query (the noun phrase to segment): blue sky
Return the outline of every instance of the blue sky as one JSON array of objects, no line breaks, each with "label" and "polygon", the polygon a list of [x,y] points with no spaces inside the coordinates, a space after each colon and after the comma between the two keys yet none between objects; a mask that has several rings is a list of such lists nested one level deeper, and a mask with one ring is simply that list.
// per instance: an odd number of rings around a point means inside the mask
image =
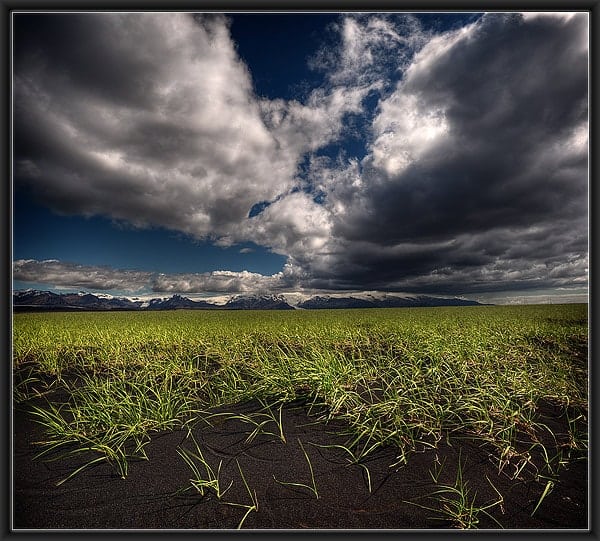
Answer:
[{"label": "blue sky", "polygon": [[588,14],[372,13],[359,14],[17,13],[13,16],[14,59],[13,287],[104,292],[133,296],[183,294],[192,297],[254,292],[381,291],[460,296],[490,302],[555,302],[587,299],[588,272]]}]

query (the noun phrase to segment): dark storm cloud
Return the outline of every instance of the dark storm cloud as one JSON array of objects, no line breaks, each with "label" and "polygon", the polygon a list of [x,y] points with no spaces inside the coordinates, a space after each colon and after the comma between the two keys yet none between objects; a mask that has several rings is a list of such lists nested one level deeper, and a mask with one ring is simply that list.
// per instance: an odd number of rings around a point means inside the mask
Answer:
[{"label": "dark storm cloud", "polygon": [[[29,189],[34,196],[55,210],[76,214],[100,214],[141,226],[152,224],[184,232],[199,239],[214,239],[223,244],[252,240],[269,243],[254,226],[260,220],[248,221],[248,213],[258,201],[271,201],[290,192],[301,182],[295,176],[304,152],[315,150],[339,136],[345,113],[360,111],[360,103],[369,88],[314,89],[305,102],[260,100],[254,95],[251,74],[240,60],[229,33],[229,23],[224,16],[207,17],[178,13],[88,13],[79,15],[52,14],[15,16],[14,111],[15,129],[15,184]],[[285,253],[287,246],[276,246]]]},{"label": "dark storm cloud", "polygon": [[[580,148],[573,148],[579,129],[587,129],[587,52],[581,45],[586,26],[586,17],[576,17],[567,23],[547,17],[524,23],[518,15],[487,15],[466,37],[449,46],[432,46],[422,52],[393,97],[401,106],[380,110],[386,137],[400,139],[393,150],[402,150],[404,133],[393,132],[397,115],[416,114],[402,107],[401,100],[416,96],[417,112],[440,111],[448,127],[438,135],[439,140],[399,172],[386,168],[396,156],[388,155],[375,165],[365,162],[364,175],[368,182],[364,191],[356,194],[367,211],[349,214],[348,221],[341,221],[336,231],[348,239],[374,239],[378,242],[399,242],[421,238],[451,237],[457,234],[505,226],[527,226],[564,217],[573,218],[585,212],[587,188],[587,154]],[[374,151],[383,144],[380,136],[373,144]]]},{"label": "dark storm cloud", "polygon": [[318,288],[327,283],[329,287],[341,289],[355,289],[367,282],[373,290],[389,290],[459,295],[487,291],[498,291],[510,289],[561,287],[576,284],[584,287],[587,282],[588,258],[584,239],[574,240],[570,228],[572,223],[558,222],[552,227],[522,230],[518,228],[496,229],[483,233],[461,235],[450,240],[437,242],[404,244],[391,247],[364,241],[348,244],[348,250],[334,257],[327,276],[321,272],[322,282],[316,281],[311,282],[312,287]]},{"label": "dark storm cloud", "polygon": [[[363,283],[368,279],[371,285],[427,286],[420,277],[453,289],[474,290],[475,283],[505,279],[506,288],[523,282],[525,274],[508,270],[523,265],[537,271],[537,280],[547,280],[560,262],[574,258],[587,262],[587,19],[584,14],[567,19],[552,15],[524,20],[517,14],[506,15],[492,14],[460,33],[434,38],[417,56],[393,95],[380,103],[369,154],[362,163],[360,172],[328,171],[340,178],[332,185],[331,209],[344,208],[334,219],[333,234],[346,249],[337,257],[336,272],[345,282]],[[575,277],[587,273],[587,264],[569,267]]]},{"label": "dark storm cloud", "polygon": [[281,146],[265,127],[246,66],[239,61],[224,17],[203,18],[182,14],[94,14],[73,14],[15,15],[14,113],[15,129],[15,184],[29,188],[35,197],[58,211],[81,214],[101,214],[140,225],[154,224],[181,231],[199,238],[227,236],[230,226],[243,220],[256,201],[269,200],[292,187],[295,166],[295,152]]},{"label": "dark storm cloud", "polygon": [[[15,14],[15,25],[18,30],[15,34],[15,71],[20,72],[25,66],[32,67],[45,75],[44,80],[51,85],[49,90],[64,90],[67,82],[72,93],[84,93],[105,101],[139,107],[148,106],[154,97],[155,61],[152,56],[161,53],[160,48],[149,49],[152,40],[137,41],[138,33],[124,17],[105,17],[87,14]],[[124,39],[122,28],[126,23],[132,31],[130,39]],[[140,26],[145,23],[138,21]]]}]

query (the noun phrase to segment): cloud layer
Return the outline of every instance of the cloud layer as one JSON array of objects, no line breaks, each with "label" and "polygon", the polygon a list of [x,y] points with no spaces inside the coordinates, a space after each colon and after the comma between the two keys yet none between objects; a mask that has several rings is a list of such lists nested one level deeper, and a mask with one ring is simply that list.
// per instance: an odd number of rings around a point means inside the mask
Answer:
[{"label": "cloud layer", "polygon": [[[166,276],[93,269],[93,280],[99,290],[114,282],[135,289],[151,282],[153,291],[247,291],[253,288],[297,288],[393,290],[453,294],[587,285],[588,101],[588,14],[486,14],[464,28],[436,33],[425,31],[415,16],[375,14],[342,16],[330,30],[337,45],[316,52],[309,62],[323,73],[323,84],[302,101],[261,99],[253,92],[251,67],[239,60],[226,17],[183,14],[93,14],[15,15],[14,101],[15,183],[60,213],[105,216],[141,227],[161,226],[225,246],[251,241],[289,257],[284,270],[275,276],[219,271],[208,274]],[[75,264],[16,261],[14,279],[40,281],[42,277],[84,287]],[[350,136],[362,142],[365,152],[355,156],[344,144]],[[336,158],[323,150],[337,144],[341,150]]]},{"label": "cloud layer", "polygon": [[134,293],[196,293],[200,292],[229,293],[282,290],[290,288],[291,280],[288,269],[270,276],[250,272],[216,271],[204,273],[189,273],[173,274],[155,273],[140,271],[115,269],[107,267],[83,265],[55,260],[18,260],[13,263],[13,279],[25,282],[46,283],[58,288],[68,288],[104,291],[128,291]]}]

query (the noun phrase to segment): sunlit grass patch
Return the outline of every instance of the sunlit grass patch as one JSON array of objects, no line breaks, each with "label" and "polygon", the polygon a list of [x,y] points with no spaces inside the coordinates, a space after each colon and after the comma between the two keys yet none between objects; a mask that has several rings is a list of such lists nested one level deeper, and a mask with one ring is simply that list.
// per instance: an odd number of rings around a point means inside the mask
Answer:
[{"label": "sunlit grass patch", "polygon": [[[408,463],[412,452],[436,447],[440,441],[453,437],[470,438],[488,447],[499,472],[516,479],[530,469],[540,484],[540,506],[556,482],[558,471],[587,449],[587,338],[587,305],[547,305],[514,307],[472,307],[274,312],[193,311],[124,313],[81,313],[15,314],[13,344],[13,402],[29,409],[46,430],[40,453],[42,459],[91,452],[91,459],[72,475],[97,462],[108,461],[125,478],[131,458],[145,458],[144,448],[154,432],[217,420],[213,410],[220,408],[219,419],[234,419],[247,425],[246,443],[264,434],[284,445],[288,444],[281,409],[293,401],[302,400],[318,414],[319,422],[341,421],[345,444],[336,444],[351,464],[361,466],[372,489],[366,459],[384,447],[395,449],[395,466]],[[541,404],[551,404],[562,410],[568,433],[560,436],[538,419]],[[227,412],[228,406],[253,400],[262,405],[262,410],[248,414]],[[277,479],[290,486],[305,487],[319,496],[311,469],[308,479]],[[532,455],[545,457],[543,466],[533,466]],[[256,503],[251,489],[248,513]],[[302,448],[310,466],[310,454],[306,446]],[[450,497],[454,490],[441,494]]]}]

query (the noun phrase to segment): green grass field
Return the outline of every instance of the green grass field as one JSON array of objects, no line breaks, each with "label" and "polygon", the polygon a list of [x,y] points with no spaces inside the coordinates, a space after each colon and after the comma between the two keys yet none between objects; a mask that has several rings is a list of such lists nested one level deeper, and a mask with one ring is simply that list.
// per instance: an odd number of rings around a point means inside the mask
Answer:
[{"label": "green grass field", "polygon": [[480,440],[494,450],[499,469],[511,465],[516,473],[527,461],[527,452],[517,445],[518,434],[530,434],[530,446],[544,446],[536,435],[545,430],[535,413],[541,401],[563,406],[569,427],[569,442],[560,445],[560,458],[548,455],[548,466],[568,462],[571,451],[587,449],[587,424],[588,342],[587,304],[557,305],[298,311],[210,311],[55,313],[16,313],[13,318],[13,402],[30,409],[46,430],[40,453],[61,451],[68,456],[93,449],[99,461],[107,460],[126,478],[129,459],[144,456],[144,447],[155,431],[178,428],[212,418],[211,408],[257,399],[265,403],[264,419],[249,419],[250,436],[264,430],[274,431],[282,405],[301,397],[326,409],[327,417],[345,420],[350,434],[345,448],[356,463],[380,447],[396,446],[398,463],[405,462],[414,449],[432,446],[455,434]]}]

